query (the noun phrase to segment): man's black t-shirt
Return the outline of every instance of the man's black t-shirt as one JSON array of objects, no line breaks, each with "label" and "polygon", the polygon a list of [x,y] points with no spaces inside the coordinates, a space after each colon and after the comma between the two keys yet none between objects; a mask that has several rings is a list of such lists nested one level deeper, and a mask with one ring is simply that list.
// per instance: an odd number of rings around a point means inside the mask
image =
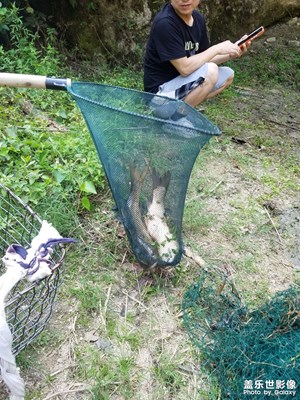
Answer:
[{"label": "man's black t-shirt", "polygon": [[175,67],[169,62],[172,60],[193,55],[204,51],[209,47],[209,43],[204,16],[194,9],[193,14],[193,26],[188,26],[176,13],[172,5],[168,2],[156,16],[153,21],[149,39],[147,45],[144,63],[144,90],[150,92],[157,93],[160,85],[178,76],[179,74]]}]

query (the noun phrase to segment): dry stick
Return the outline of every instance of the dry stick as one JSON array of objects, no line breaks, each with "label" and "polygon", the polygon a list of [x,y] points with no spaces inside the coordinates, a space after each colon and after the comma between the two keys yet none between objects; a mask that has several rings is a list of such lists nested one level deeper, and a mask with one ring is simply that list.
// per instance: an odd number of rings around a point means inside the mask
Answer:
[{"label": "dry stick", "polygon": [[283,244],[281,237],[276,227],[274,222],[271,217],[267,209],[267,208],[264,207],[264,209],[266,212],[276,232],[278,237],[281,244]]},{"label": "dry stick", "polygon": [[[205,260],[204,260],[199,256],[194,254],[190,248],[189,247],[185,247],[184,250],[184,255],[189,258],[193,260],[196,264],[203,268],[206,272],[210,272],[209,271],[206,267],[208,267],[208,266]],[[211,265],[210,268],[213,268],[224,274],[224,270],[219,267],[215,266],[216,265]]]},{"label": "dry stick", "polygon": [[149,308],[145,306],[142,302],[132,296],[129,295],[126,291],[122,290],[122,293],[126,295],[129,298],[140,305],[146,309],[144,310],[149,310]]},{"label": "dry stick", "polygon": [[215,192],[220,185],[225,181],[222,180],[218,182],[213,188],[209,190],[207,195],[205,195],[202,193],[200,193],[200,194],[186,200],[186,204],[192,201],[194,201],[201,197],[208,197],[206,196],[210,195]]},{"label": "dry stick", "polygon": [[[184,251],[185,256],[193,260],[194,261],[207,272],[208,272],[206,262],[199,256],[194,254],[191,249],[186,247]],[[230,283],[232,291],[239,299],[240,295],[236,287],[233,279],[231,275],[227,273],[227,278]],[[224,288],[225,284],[225,281],[223,286],[223,283],[218,289],[219,293],[217,294],[220,294]],[[220,268],[216,266],[211,267],[215,269],[222,273],[224,273],[224,271]]]},{"label": "dry stick", "polygon": [[75,389],[62,391],[54,393],[55,394],[50,395],[43,399],[44,400],[48,400],[59,396],[62,395],[73,393],[76,393],[83,392],[91,390],[87,388],[82,388],[80,389]]},{"label": "dry stick", "polygon": [[104,306],[104,313],[106,317],[108,302],[110,297],[110,293],[111,291],[112,285],[110,285],[107,292],[107,295]]},{"label": "dry stick", "polygon": [[293,130],[299,130],[299,127],[283,123],[269,118],[263,118],[269,122],[273,123],[277,125],[289,128]]},{"label": "dry stick", "polygon": [[256,89],[254,89],[247,87],[234,86],[233,89],[242,94],[243,94],[256,97],[263,98],[263,96],[257,93]]},{"label": "dry stick", "polygon": [[181,365],[180,366],[179,364],[178,369],[190,375],[194,375],[199,373],[199,370],[194,370],[196,369],[188,367]]},{"label": "dry stick", "polygon": [[[46,379],[46,374],[43,373],[43,371],[42,373],[40,369],[32,368],[34,372],[35,370],[36,372],[41,374],[41,376],[42,374],[45,381]],[[55,389],[54,386],[54,382],[53,384],[50,380],[49,383],[50,388],[54,390]],[[58,399],[59,400],[63,400],[62,397],[61,398],[59,394],[57,395]]]},{"label": "dry stick", "polygon": [[[112,286],[113,285],[110,285],[107,292],[105,303],[104,302],[103,312],[101,312],[102,310],[100,310],[100,317],[101,317],[105,330],[107,329],[106,324],[106,316],[108,303]],[[100,309],[102,308],[100,302]]]},{"label": "dry stick", "polygon": [[[63,398],[60,393],[59,394],[58,392],[56,396],[58,400],[63,400]],[[54,390],[55,389],[53,384],[51,382],[51,386]]]},{"label": "dry stick", "polygon": [[203,267],[207,264],[206,263],[200,256],[194,254],[190,248],[189,247],[185,247],[184,250],[184,255],[189,258],[196,262],[199,266]]},{"label": "dry stick", "polygon": [[75,315],[72,325],[72,332],[75,332],[75,330],[77,319],[77,315]]},{"label": "dry stick", "polygon": [[74,368],[78,365],[76,364],[72,364],[68,365],[60,369],[55,371],[56,372],[51,373],[50,376],[51,378],[54,377],[59,374],[63,372],[67,369],[72,368]]},{"label": "dry stick", "polygon": [[121,264],[122,266],[124,263],[127,255],[127,251],[125,251],[125,252],[122,259]]},{"label": "dry stick", "polygon": [[128,305],[128,294],[126,295],[125,306],[125,311],[124,315],[125,327],[127,327],[127,321]]}]

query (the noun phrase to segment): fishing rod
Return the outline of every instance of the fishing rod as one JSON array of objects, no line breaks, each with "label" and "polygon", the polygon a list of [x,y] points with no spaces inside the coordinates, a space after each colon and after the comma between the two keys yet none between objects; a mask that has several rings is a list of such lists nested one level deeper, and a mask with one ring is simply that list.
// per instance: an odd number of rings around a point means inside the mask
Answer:
[{"label": "fishing rod", "polygon": [[58,78],[36,75],[21,74],[11,73],[0,73],[0,86],[8,87],[27,88],[47,89],[58,90],[67,90],[68,87],[71,87],[71,79],[67,78]]}]

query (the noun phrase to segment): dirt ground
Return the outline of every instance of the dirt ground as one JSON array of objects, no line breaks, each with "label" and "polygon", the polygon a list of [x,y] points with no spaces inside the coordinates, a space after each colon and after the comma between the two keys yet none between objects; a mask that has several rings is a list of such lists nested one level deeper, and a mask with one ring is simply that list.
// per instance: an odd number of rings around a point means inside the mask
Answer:
[{"label": "dirt ground", "polygon": [[[100,322],[101,316],[94,321],[94,326],[90,326],[86,329],[77,329],[74,307],[58,302],[50,322],[50,334],[57,331],[64,334],[65,339],[58,348],[45,346],[43,351],[39,346],[38,354],[28,356],[36,358],[36,367],[27,369],[23,374],[28,392],[43,394],[33,395],[30,400],[91,400],[88,393],[89,383],[77,380],[75,372],[77,368],[76,347],[88,343],[98,343],[99,348],[109,352],[110,346],[114,346],[114,351],[133,356],[137,366],[144,374],[137,387],[135,400],[185,399],[201,399],[196,395],[197,379],[193,371],[196,367],[192,360],[181,365],[187,376],[188,384],[172,397],[154,393],[155,382],[151,370],[155,364],[152,350],[158,342],[162,343],[164,350],[172,358],[183,347],[188,347],[189,343],[184,332],[178,324],[178,308],[171,308],[163,293],[144,305],[137,288],[129,289],[126,296],[112,293],[112,311],[119,320],[125,297],[127,310],[133,313],[140,324],[152,331],[147,344],[134,355],[129,348],[115,345],[94,334]],[[236,150],[242,154],[250,148],[259,148],[264,153],[264,141],[258,142],[254,140],[256,130],[249,129],[249,124],[255,127],[262,123],[269,126],[269,135],[276,144],[287,143],[290,151],[300,165],[300,93],[293,90],[284,92],[279,89],[254,89],[250,87],[234,87],[241,96],[236,100],[236,107],[240,112],[241,116],[246,115],[248,126],[247,130],[238,132],[230,138]],[[271,293],[287,287],[294,279],[296,271],[300,270],[300,192],[298,197],[275,198],[261,202],[262,217],[270,224],[273,239],[268,242],[260,242],[252,225],[245,225],[245,229],[249,231],[249,240],[253,242],[253,247],[261,246],[265,254],[261,259],[261,268],[265,269],[269,289]],[[228,161],[223,161],[211,156],[205,168],[214,188],[206,203],[206,210],[216,214],[218,222],[215,226],[197,238],[197,227],[193,233],[184,232],[188,242],[200,244],[204,257],[222,252],[220,257],[234,260],[239,258],[240,254],[220,232],[219,227],[226,223],[229,215],[234,209],[233,204],[241,203],[250,196],[262,196],[266,193],[260,193],[261,188],[245,178],[246,174],[236,162],[232,153],[228,153]],[[265,40],[260,42],[260,46],[270,49],[272,45],[272,36],[286,44],[290,39],[291,27],[287,24],[279,24],[269,30]],[[294,26],[295,40],[300,40],[300,24]],[[261,172],[258,162],[256,170],[254,165],[252,171],[260,178]],[[188,194],[187,201],[198,194],[192,190]],[[5,399],[5,389],[0,387],[0,399]],[[112,395],[111,400],[120,400],[124,397]],[[197,181],[199,177],[196,171],[191,177]],[[133,267],[125,264],[125,268],[129,273]],[[178,291],[178,307],[182,293]],[[176,287],[171,295],[176,295]],[[187,265],[193,262],[186,260]],[[222,191],[218,193],[219,185]]]}]

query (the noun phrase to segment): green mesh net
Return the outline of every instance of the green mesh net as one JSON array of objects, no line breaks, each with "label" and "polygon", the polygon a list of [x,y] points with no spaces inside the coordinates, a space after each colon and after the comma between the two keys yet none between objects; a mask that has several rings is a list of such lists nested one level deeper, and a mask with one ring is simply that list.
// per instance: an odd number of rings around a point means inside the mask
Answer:
[{"label": "green mesh net", "polygon": [[[207,398],[212,399],[267,399],[271,398],[282,399],[300,398],[300,341],[300,288],[296,284],[285,291],[277,293],[274,297],[259,308],[252,310],[248,309],[234,292],[232,287],[225,277],[216,277],[216,274],[206,273],[193,285],[186,291],[183,302],[184,325],[197,351],[202,372],[207,375]],[[213,387],[219,387],[220,395],[214,397],[210,395]]]},{"label": "green mesh net", "polygon": [[68,89],[81,110],[90,131],[104,169],[118,210],[118,214],[124,225],[133,251],[140,264],[146,267],[176,265],[181,259],[183,248],[181,233],[183,212],[187,186],[192,168],[201,148],[212,136],[220,133],[218,128],[193,108],[182,102],[143,92],[113,86],[76,82]]}]

